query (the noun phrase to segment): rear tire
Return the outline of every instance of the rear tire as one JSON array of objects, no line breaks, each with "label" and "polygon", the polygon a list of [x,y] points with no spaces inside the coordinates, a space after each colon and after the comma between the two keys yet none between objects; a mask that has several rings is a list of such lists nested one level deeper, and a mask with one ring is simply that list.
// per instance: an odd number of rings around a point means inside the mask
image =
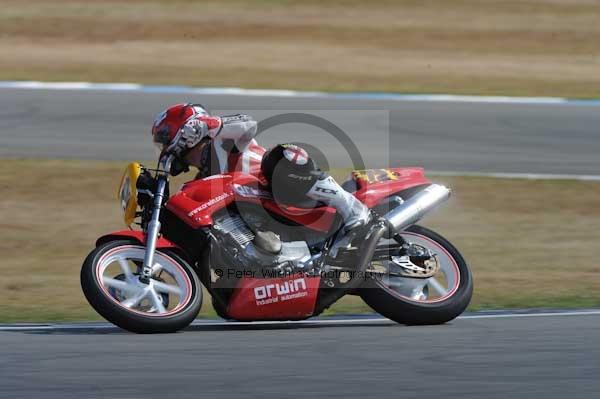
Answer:
[{"label": "rear tire", "polygon": [[464,312],[471,300],[473,289],[473,281],[471,272],[465,260],[456,248],[447,240],[440,235],[426,228],[415,225],[405,231],[425,237],[442,247],[454,260],[458,268],[460,277],[457,289],[452,295],[442,301],[430,303],[415,300],[395,294],[389,287],[385,287],[382,281],[373,279],[368,281],[360,293],[363,300],[376,312],[398,323],[409,325],[431,325],[442,324],[452,320]]},{"label": "rear tire", "polygon": [[85,297],[93,308],[108,321],[126,330],[137,333],[168,333],[177,331],[188,326],[196,317],[200,310],[202,303],[202,293],[201,284],[196,274],[187,262],[175,253],[167,250],[157,250],[157,255],[176,263],[182,272],[182,276],[189,285],[189,292],[181,308],[166,312],[164,316],[159,313],[155,314],[129,309],[121,304],[118,299],[108,293],[105,286],[99,282],[98,269],[98,263],[109,251],[118,252],[120,248],[139,251],[143,251],[144,247],[129,241],[110,241],[99,246],[88,255],[83,264],[81,271],[81,284]]}]

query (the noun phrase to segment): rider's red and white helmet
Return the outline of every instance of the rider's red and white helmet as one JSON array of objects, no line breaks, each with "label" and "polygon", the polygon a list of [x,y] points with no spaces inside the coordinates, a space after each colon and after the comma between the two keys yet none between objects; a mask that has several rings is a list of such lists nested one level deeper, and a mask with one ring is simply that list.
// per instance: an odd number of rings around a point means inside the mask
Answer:
[{"label": "rider's red and white helmet", "polygon": [[195,117],[206,116],[210,116],[210,114],[201,104],[182,103],[171,106],[156,116],[153,124],[152,131],[153,141],[162,152],[174,142],[183,126],[191,119]]}]

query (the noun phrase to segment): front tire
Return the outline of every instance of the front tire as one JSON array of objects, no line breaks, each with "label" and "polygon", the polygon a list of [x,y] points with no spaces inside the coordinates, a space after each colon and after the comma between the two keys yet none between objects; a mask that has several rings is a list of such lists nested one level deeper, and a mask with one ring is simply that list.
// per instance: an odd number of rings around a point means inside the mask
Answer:
[{"label": "front tire", "polygon": [[108,321],[126,330],[137,333],[168,333],[177,331],[189,325],[199,313],[202,303],[202,291],[200,282],[196,274],[186,261],[172,251],[164,250],[156,250],[152,277],[149,284],[143,284],[138,280],[140,269],[146,247],[127,241],[111,241],[97,247],[86,257],[81,270],[81,284],[85,297],[93,308]]},{"label": "front tire", "polygon": [[[401,324],[414,325],[433,325],[446,323],[463,313],[469,304],[473,293],[473,281],[471,272],[465,260],[456,248],[445,238],[429,229],[419,226],[413,225],[400,235],[404,238],[410,240],[417,240],[447,260],[449,271],[452,275],[446,279],[449,283],[445,293],[440,294],[438,298],[431,298],[429,294],[430,290],[426,280],[420,280],[408,277],[394,277],[399,280],[396,284],[391,283],[392,278],[382,279],[369,280],[360,293],[363,300],[378,313]],[[439,288],[440,284],[436,281],[433,286],[442,292],[445,287]],[[421,288],[420,292],[415,288]]]}]

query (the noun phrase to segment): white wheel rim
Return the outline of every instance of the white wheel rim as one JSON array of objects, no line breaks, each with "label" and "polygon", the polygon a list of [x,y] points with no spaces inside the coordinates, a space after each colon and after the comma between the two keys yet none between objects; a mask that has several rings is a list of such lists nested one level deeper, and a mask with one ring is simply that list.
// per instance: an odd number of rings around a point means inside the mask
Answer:
[{"label": "white wheel rim", "polygon": [[[376,281],[378,285],[393,295],[409,301],[420,303],[437,303],[446,300],[456,293],[460,285],[460,271],[455,259],[443,246],[429,238],[415,233],[404,232],[399,235],[407,242],[413,243],[427,248],[436,258],[440,266],[439,271],[433,276],[429,278],[415,278],[386,275]],[[382,242],[388,244],[396,241],[392,240],[386,240]]]},{"label": "white wheel rim", "polygon": [[167,255],[159,252],[155,253],[152,275],[149,284],[141,283],[131,261],[143,262],[145,250],[143,246],[125,245],[110,250],[101,256],[96,265],[96,279],[105,296],[121,307],[129,311],[147,316],[162,317],[177,313],[189,303],[192,297],[192,283],[187,273],[179,263]]}]

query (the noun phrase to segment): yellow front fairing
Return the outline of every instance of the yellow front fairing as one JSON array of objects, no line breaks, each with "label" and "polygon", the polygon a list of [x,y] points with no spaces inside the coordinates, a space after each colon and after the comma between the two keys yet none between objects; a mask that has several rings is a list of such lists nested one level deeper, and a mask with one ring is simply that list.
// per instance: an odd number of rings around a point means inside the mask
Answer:
[{"label": "yellow front fairing", "polygon": [[137,180],[141,173],[141,164],[134,162],[129,164],[126,168],[121,181],[118,192],[118,198],[122,209],[124,213],[124,221],[127,226],[130,226],[133,222],[135,218],[137,209],[137,191],[136,186]]}]

